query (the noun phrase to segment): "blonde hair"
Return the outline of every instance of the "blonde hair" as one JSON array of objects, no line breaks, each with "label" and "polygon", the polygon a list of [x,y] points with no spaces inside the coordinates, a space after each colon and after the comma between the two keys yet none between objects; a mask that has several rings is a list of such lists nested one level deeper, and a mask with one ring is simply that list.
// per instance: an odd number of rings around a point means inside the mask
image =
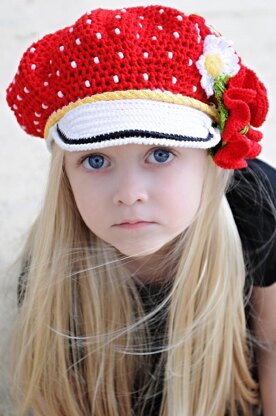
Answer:
[{"label": "blonde hair", "polygon": [[[117,250],[99,239],[87,228],[78,212],[63,165],[63,151],[53,144],[53,153],[44,205],[30,232],[21,257],[24,265],[28,261],[23,299],[14,330],[12,349],[13,396],[20,416],[32,409],[36,416],[78,416],[92,414],[96,416],[130,416],[132,412],[132,395],[136,388],[137,414],[142,414],[147,399],[157,394],[158,378],[164,377],[160,416],[221,416],[227,411],[230,416],[237,415],[237,407],[245,414],[250,414],[251,407],[258,402],[257,386],[250,373],[250,357],[247,342],[244,301],[245,266],[240,237],[225,195],[234,172],[217,168],[210,156],[199,209],[192,223],[187,230],[173,241],[169,254],[160,261],[160,270],[166,266],[172,277],[170,285],[164,284],[162,288],[165,294],[160,302],[149,313],[145,312],[135,280],[125,266],[128,259],[121,256]],[[165,332],[156,348],[151,343],[151,329],[162,317],[165,322]],[[161,358],[151,377],[151,356],[158,353]]]}]

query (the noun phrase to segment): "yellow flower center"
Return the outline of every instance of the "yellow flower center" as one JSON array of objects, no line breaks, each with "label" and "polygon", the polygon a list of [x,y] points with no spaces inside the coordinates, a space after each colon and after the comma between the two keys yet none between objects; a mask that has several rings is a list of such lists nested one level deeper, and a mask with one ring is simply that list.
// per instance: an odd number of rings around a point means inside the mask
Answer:
[{"label": "yellow flower center", "polygon": [[205,55],[205,67],[209,75],[215,78],[219,75],[221,74],[223,67],[223,62],[221,56],[217,53],[209,53]]}]

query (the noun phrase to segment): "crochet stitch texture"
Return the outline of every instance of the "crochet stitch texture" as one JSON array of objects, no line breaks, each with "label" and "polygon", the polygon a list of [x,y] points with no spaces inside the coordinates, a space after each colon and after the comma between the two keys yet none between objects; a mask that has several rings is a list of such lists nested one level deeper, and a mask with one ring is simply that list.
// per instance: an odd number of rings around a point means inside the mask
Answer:
[{"label": "crochet stitch texture", "polygon": [[[197,67],[197,62],[202,55],[206,36],[213,34],[213,30],[206,24],[204,18],[197,15],[187,15],[173,8],[160,6],[140,6],[113,10],[97,9],[83,15],[72,25],[46,36],[31,45],[23,55],[16,75],[7,90],[7,101],[14,112],[21,127],[29,134],[39,137],[47,137],[49,128],[73,108],[86,102],[105,100],[115,100],[127,98],[136,98],[139,91],[139,98],[143,98],[178,103],[200,109],[217,121],[219,117],[216,97],[208,97],[202,85],[201,75]],[[225,140],[212,155],[221,151],[226,152],[218,161],[219,165],[226,168],[239,168],[247,165],[243,158],[247,155],[255,157],[260,148],[244,139],[245,124],[242,129],[243,138],[235,137],[235,141],[243,141],[242,152],[235,153],[236,148],[228,154]],[[268,106],[265,89],[258,88],[264,93],[261,100],[255,95],[255,103],[262,107],[262,122],[268,110]],[[255,89],[255,79],[251,84],[251,88]]]},{"label": "crochet stitch texture", "polygon": [[[183,13],[173,9],[150,6],[115,10],[98,9],[84,15],[71,26],[49,35],[31,45],[22,58],[18,73],[8,92],[8,100],[15,112],[19,124],[25,128],[26,132],[35,136],[43,137],[46,122],[51,115],[62,107],[83,98],[110,91],[141,90],[145,89],[166,91],[194,98],[207,104],[207,97],[200,84],[200,75],[195,66],[193,71],[185,71],[196,62],[202,50],[202,39],[208,30],[197,16],[185,17]],[[200,24],[201,33],[195,28]]]}]

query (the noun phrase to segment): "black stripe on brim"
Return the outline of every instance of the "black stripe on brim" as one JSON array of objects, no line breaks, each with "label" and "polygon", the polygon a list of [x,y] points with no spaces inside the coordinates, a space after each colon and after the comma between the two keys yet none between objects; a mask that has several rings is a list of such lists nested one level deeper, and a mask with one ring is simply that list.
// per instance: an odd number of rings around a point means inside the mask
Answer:
[{"label": "black stripe on brim", "polygon": [[169,139],[177,141],[202,142],[207,142],[211,140],[214,136],[210,131],[206,138],[185,136],[173,134],[163,133],[153,131],[137,130],[125,130],[103,134],[95,136],[78,138],[79,139],[72,139],[67,136],[61,130],[57,124],[56,128],[58,133],[60,137],[63,142],[70,145],[97,143],[114,139],[134,137],[155,138],[160,138]]}]

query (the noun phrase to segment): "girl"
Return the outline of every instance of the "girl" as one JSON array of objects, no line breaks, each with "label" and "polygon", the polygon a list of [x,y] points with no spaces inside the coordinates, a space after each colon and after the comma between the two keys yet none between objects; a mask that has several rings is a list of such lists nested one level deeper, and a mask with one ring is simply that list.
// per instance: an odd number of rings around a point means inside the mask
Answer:
[{"label": "girl", "polygon": [[262,149],[259,143],[262,136],[256,128],[262,125],[268,110],[266,90],[256,74],[245,66],[229,41],[216,32],[198,15],[187,15],[172,8],[159,6],[143,6],[117,10],[98,9],[84,15],[71,26],[48,35],[30,46],[23,56],[17,73],[7,92],[7,99],[19,122],[28,134],[45,138],[52,157],[44,204],[30,231],[21,259],[24,269],[20,277],[18,296],[20,305],[13,341],[13,392],[20,416],[31,410],[35,416],[126,416],[130,415],[195,416],[247,415],[260,414],[262,404],[264,416],[275,415],[276,356],[275,285],[276,272],[275,215],[276,171],[256,158]]}]

